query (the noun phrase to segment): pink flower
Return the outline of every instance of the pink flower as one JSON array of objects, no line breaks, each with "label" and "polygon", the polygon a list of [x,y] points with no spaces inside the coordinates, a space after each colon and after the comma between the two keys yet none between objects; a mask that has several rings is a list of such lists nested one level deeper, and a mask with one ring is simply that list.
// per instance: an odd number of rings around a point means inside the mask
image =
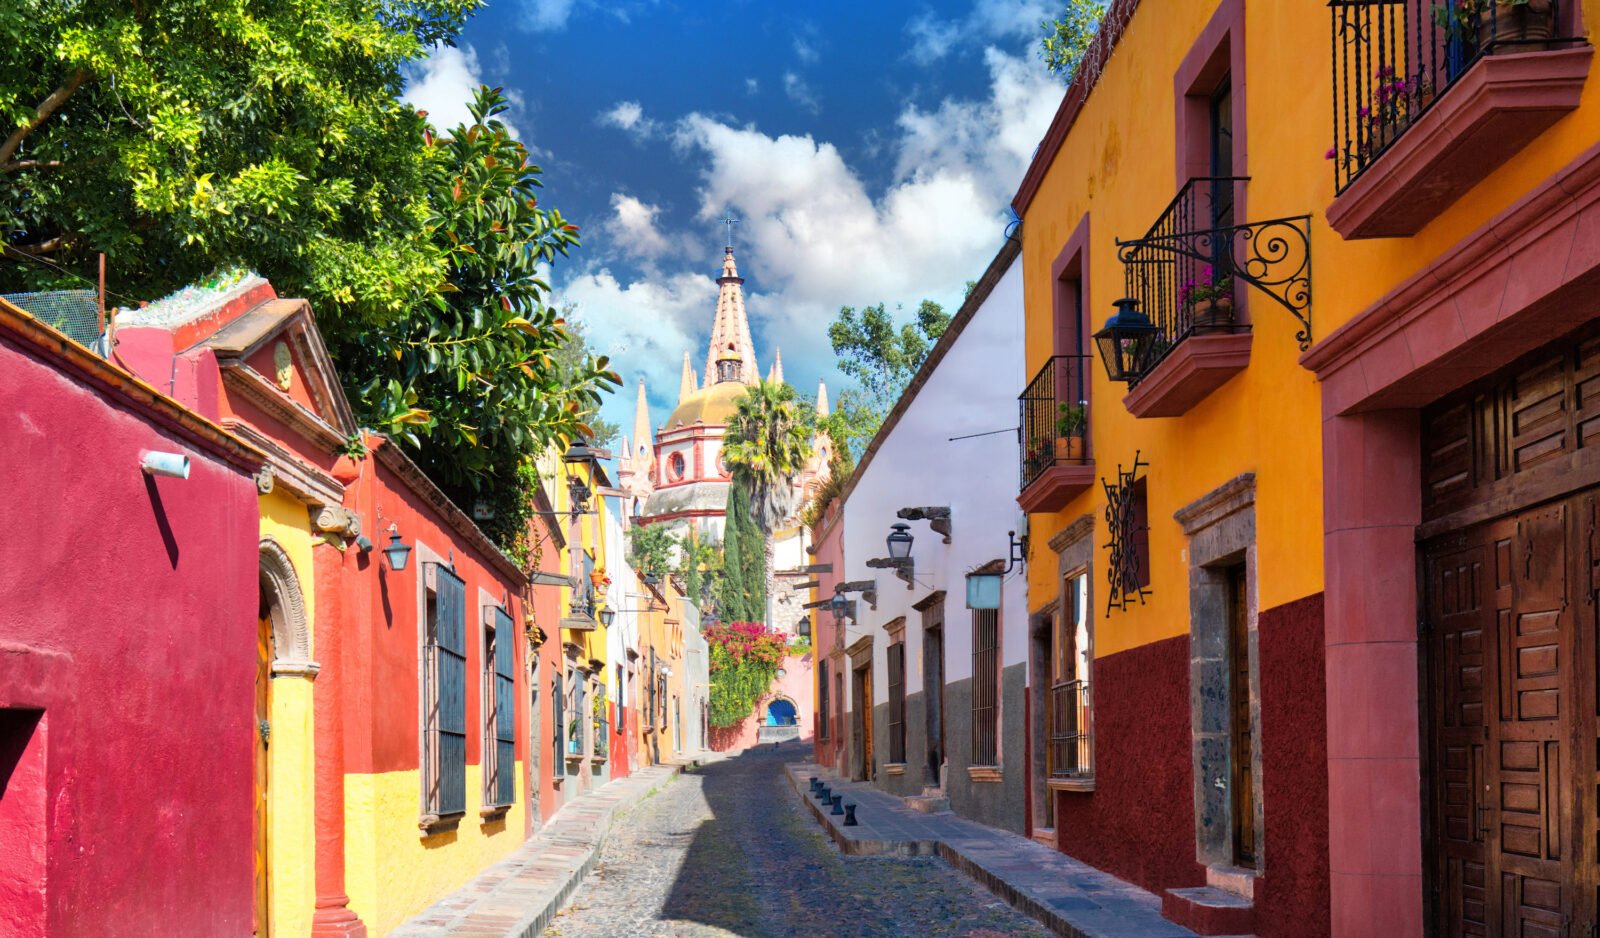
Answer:
[{"label": "pink flower", "polygon": [[1336,155],[1336,147],[1330,147],[1325,154],[1325,159],[1330,160],[1334,159]]}]

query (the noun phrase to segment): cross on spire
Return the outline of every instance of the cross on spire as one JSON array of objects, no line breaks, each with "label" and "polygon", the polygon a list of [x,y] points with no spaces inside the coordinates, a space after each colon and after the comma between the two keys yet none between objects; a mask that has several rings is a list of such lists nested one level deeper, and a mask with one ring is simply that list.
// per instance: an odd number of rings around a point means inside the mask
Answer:
[{"label": "cross on spire", "polygon": [[727,246],[728,250],[732,251],[732,238],[733,226],[740,223],[742,220],[732,217],[731,212],[724,218],[723,223],[728,227]]}]

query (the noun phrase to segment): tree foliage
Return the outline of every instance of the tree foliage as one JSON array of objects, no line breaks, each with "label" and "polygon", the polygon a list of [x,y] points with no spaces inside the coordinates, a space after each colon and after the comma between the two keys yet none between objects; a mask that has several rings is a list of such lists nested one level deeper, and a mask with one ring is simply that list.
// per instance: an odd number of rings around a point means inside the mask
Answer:
[{"label": "tree foliage", "polygon": [[709,722],[712,727],[723,728],[735,726],[753,714],[759,701],[770,693],[772,683],[787,651],[785,639],[758,622],[735,622],[707,627],[704,631],[709,653],[708,668],[710,673]]},{"label": "tree foliage", "polygon": [[672,534],[666,526],[661,524],[647,525],[635,524],[629,531],[627,537],[627,556],[630,566],[643,577],[664,578],[675,570],[674,561],[682,550],[681,539]]},{"label": "tree foliage", "polygon": [[[554,358],[560,379],[564,385],[579,385],[590,367],[591,360],[597,357],[591,344],[588,329],[576,316],[577,304],[569,303],[561,307],[561,318],[565,321],[566,339],[555,349]],[[600,416],[598,403],[580,403],[579,419],[591,429],[590,439],[597,447],[612,447],[620,438],[621,428],[615,423],[604,419]]]},{"label": "tree foliage", "polygon": [[738,399],[723,439],[723,455],[732,475],[733,487],[744,489],[749,498],[753,518],[763,533],[769,534],[795,513],[794,481],[812,455],[813,410],[803,406],[794,389],[785,383],[762,380]]},{"label": "tree foliage", "polygon": [[1097,33],[1106,10],[1106,0],[1060,0],[1061,6],[1057,17],[1041,22],[1040,55],[1049,71],[1070,84]]},{"label": "tree foliage", "polygon": [[718,616],[724,621],[751,621],[764,622],[766,618],[766,559],[768,538],[753,518],[749,489],[736,483],[730,486],[727,499],[722,548],[722,572],[715,585]]},{"label": "tree foliage", "polygon": [[896,326],[895,319],[883,303],[862,308],[842,307],[827,331],[833,350],[840,358],[839,369],[857,385],[842,391],[827,425],[837,447],[847,447],[853,458],[859,458],[865,445],[869,442],[952,319],[939,304],[926,299],[921,302],[912,321]]}]

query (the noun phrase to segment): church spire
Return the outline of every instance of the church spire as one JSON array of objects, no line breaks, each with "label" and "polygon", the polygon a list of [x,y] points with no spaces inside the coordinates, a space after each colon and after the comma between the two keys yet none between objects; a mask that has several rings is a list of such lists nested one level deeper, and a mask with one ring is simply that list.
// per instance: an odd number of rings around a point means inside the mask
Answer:
[{"label": "church spire", "polygon": [[678,402],[682,403],[687,397],[695,391],[698,384],[695,373],[691,366],[690,353],[686,350],[684,354]]},{"label": "church spire", "polygon": [[780,384],[784,381],[782,361],[781,358],[781,349],[775,350],[775,357],[774,362],[769,374],[768,380],[773,383]]},{"label": "church spire", "polygon": [[830,415],[830,410],[825,381],[819,380],[819,385],[817,395],[817,415],[820,417],[826,417]]},{"label": "church spire", "polygon": [[759,367],[754,351],[742,293],[743,278],[738,275],[732,247],[725,248],[722,276],[718,278],[719,292],[714,322],[708,345],[703,386],[708,388],[717,382],[717,362],[731,348],[739,362],[739,377],[744,383],[753,385],[759,381]]},{"label": "church spire", "polygon": [[653,469],[653,443],[645,383],[641,378],[638,385],[635,420],[633,429],[635,452],[631,454],[635,471],[648,472]]}]

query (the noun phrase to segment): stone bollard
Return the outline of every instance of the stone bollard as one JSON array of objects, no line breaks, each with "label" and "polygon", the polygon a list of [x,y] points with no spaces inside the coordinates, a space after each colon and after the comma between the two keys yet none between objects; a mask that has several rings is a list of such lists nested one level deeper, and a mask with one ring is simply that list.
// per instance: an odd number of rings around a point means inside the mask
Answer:
[{"label": "stone bollard", "polygon": [[855,815],[856,807],[855,803],[845,804],[845,819],[842,826],[859,826]]},{"label": "stone bollard", "polygon": [[826,803],[829,799],[830,795],[830,789],[825,785],[819,783],[816,794],[820,800]]},{"label": "stone bollard", "polygon": [[809,791],[815,792],[818,787],[818,778],[815,776],[809,776]]},{"label": "stone bollard", "polygon": [[844,814],[842,807],[843,795],[833,795],[831,798],[832,809],[830,814],[835,816]]}]

